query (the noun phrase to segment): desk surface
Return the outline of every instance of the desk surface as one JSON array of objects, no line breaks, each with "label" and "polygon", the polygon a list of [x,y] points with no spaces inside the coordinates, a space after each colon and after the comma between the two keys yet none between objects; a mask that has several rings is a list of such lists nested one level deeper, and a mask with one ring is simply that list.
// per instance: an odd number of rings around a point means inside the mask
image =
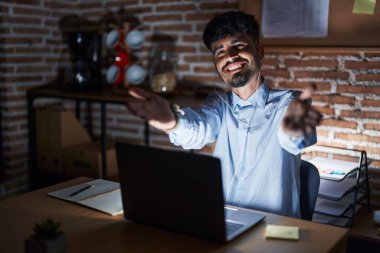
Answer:
[{"label": "desk surface", "polygon": [[[77,178],[69,181],[15,197],[0,201],[0,252],[23,252],[24,239],[31,234],[34,223],[50,218],[60,222],[68,242],[68,252],[227,252],[231,253],[250,252],[337,252],[345,249],[347,233],[346,229],[275,215],[268,214],[265,220],[229,244],[219,244],[195,238],[180,235],[133,223],[125,220],[123,215],[111,216],[77,205],[47,196],[48,192],[87,181],[87,178]],[[265,232],[266,224],[298,226],[300,230],[300,241],[292,241],[265,239]]]}]

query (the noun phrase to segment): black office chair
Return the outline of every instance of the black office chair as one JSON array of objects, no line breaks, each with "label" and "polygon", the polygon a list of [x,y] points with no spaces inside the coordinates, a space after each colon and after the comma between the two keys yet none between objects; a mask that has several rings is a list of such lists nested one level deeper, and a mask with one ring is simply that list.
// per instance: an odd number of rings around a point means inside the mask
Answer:
[{"label": "black office chair", "polygon": [[312,221],[313,214],[317,199],[319,188],[320,182],[320,178],[319,173],[316,167],[312,164],[306,161],[302,160],[300,170],[300,188],[301,186],[300,195],[300,203],[301,219],[308,220]]}]

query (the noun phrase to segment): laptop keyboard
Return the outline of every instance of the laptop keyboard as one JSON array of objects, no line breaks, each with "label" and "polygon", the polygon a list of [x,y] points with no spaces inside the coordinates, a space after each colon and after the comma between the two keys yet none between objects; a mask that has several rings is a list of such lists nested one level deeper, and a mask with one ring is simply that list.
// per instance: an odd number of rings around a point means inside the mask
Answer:
[{"label": "laptop keyboard", "polygon": [[245,225],[241,224],[229,222],[226,221],[225,223],[226,225],[226,229],[227,235],[228,235],[238,230],[244,226]]}]

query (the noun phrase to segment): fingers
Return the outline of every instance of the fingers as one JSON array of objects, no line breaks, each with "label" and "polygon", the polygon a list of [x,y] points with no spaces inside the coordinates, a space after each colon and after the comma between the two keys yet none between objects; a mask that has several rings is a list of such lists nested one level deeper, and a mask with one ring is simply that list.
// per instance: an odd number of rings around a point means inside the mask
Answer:
[{"label": "fingers", "polygon": [[315,83],[310,83],[312,84],[307,85],[303,90],[299,98],[301,100],[307,100],[311,98],[313,93],[315,92],[317,87]]},{"label": "fingers", "polygon": [[147,100],[151,98],[152,94],[140,88],[135,87],[131,87],[128,89],[128,93],[132,96],[138,99],[143,100]]}]

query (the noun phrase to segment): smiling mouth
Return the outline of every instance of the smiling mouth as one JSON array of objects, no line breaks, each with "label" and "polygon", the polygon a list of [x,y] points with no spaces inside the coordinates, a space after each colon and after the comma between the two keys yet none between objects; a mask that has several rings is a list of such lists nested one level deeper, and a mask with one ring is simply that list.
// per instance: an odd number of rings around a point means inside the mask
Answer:
[{"label": "smiling mouth", "polygon": [[237,62],[230,63],[223,68],[223,72],[230,74],[234,74],[242,70],[247,64],[247,62],[243,61],[235,61]]}]

